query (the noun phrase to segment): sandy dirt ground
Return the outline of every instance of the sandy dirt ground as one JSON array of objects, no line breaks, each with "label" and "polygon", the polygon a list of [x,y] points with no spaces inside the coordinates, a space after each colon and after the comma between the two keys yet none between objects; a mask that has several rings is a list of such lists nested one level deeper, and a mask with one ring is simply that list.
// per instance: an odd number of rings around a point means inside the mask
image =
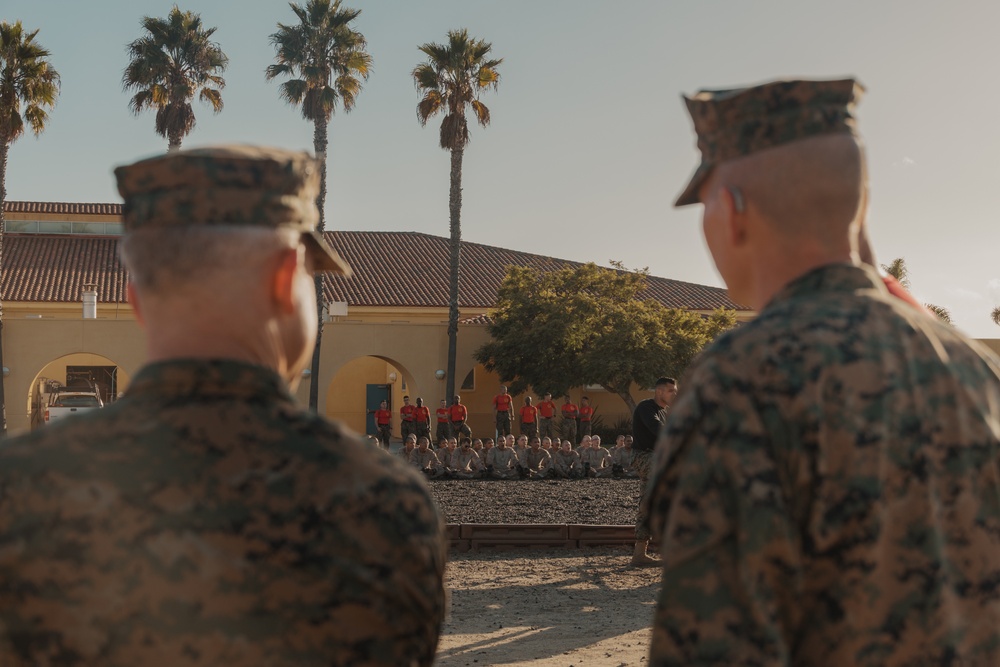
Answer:
[{"label": "sandy dirt ground", "polygon": [[660,579],[660,568],[635,569],[628,566],[631,548],[596,548],[590,549],[524,550],[459,554],[452,551],[446,575],[452,605],[442,636],[436,664],[442,667],[491,665],[580,666],[647,665],[650,627]]}]

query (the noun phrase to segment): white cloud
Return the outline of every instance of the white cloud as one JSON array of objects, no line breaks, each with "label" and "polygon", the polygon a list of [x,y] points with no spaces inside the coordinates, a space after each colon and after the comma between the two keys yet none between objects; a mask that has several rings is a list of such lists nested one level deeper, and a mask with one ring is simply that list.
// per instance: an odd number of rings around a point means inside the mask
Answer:
[{"label": "white cloud", "polygon": [[989,287],[994,290],[1000,290],[1000,278],[995,278],[988,281]]},{"label": "white cloud", "polygon": [[899,160],[892,163],[892,167],[903,167],[905,168],[914,166],[917,162],[915,160],[907,156],[904,156]]}]

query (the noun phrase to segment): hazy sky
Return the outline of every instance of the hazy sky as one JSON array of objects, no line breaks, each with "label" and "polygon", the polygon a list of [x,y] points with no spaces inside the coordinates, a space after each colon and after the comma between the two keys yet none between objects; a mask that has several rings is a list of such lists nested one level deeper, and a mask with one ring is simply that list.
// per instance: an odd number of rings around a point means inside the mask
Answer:
[{"label": "hazy sky", "polygon": [[[624,0],[616,3],[576,0],[346,0],[363,11],[355,26],[367,37],[375,68],[351,115],[336,114],[330,127],[328,229],[417,231],[442,236],[448,235],[448,154],[438,147],[437,120],[421,129],[414,113],[418,98],[409,73],[421,59],[418,44],[444,40],[448,29],[464,27],[492,44],[503,61],[499,90],[484,97],[494,120],[487,130],[476,126],[465,156],[462,226],[465,240],[582,261],[618,260],[660,276],[713,285],[722,285],[700,236],[700,206],[675,211],[670,204],[697,163],[694,138],[679,95],[705,87],[732,86],[775,78],[857,76],[869,90],[859,108],[860,126],[868,146],[873,194],[870,221],[879,260],[906,257],[916,297],[949,308],[960,328],[977,337],[1000,337],[988,314],[1000,301],[1000,226],[995,223],[1000,136],[998,80],[1000,2],[851,0],[835,3],[806,0]],[[3,0],[0,18],[36,28],[62,78],[62,93],[47,131],[38,139],[26,135],[11,150],[7,178],[9,200],[119,202],[111,174],[113,166],[165,150],[166,141],[153,133],[153,113],[131,116],[120,83],[127,43],[139,36],[141,15],[165,16],[173,3],[165,0]],[[312,126],[277,98],[277,85],[264,82],[263,72],[275,54],[267,39],[277,23],[295,19],[285,2],[257,0],[189,0],[180,8],[199,12],[230,59],[222,113],[214,117],[205,105],[195,104],[198,124],[184,146],[224,142],[250,142],[311,150]]]}]

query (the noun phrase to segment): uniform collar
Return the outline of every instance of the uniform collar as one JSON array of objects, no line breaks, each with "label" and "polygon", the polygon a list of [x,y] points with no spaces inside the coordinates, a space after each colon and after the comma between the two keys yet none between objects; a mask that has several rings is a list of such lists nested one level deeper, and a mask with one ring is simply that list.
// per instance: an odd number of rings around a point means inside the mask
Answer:
[{"label": "uniform collar", "polygon": [[149,364],[141,369],[131,383],[126,393],[129,398],[150,397],[164,398],[189,396],[247,398],[268,395],[290,402],[294,401],[285,381],[273,370],[249,363],[231,360],[178,359]]},{"label": "uniform collar", "polygon": [[884,284],[875,271],[867,267],[862,267],[847,263],[837,263],[823,266],[812,270],[790,282],[771,299],[761,312],[769,310],[787,302],[805,298],[811,298],[818,293],[840,292],[845,293],[863,290],[874,290],[887,294]]}]

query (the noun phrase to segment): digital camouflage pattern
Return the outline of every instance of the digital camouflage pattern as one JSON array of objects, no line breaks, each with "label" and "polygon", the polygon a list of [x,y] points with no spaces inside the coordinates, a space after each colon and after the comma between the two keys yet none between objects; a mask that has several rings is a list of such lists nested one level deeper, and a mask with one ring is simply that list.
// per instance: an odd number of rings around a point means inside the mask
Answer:
[{"label": "digital camouflage pattern", "polygon": [[651,481],[650,524],[664,559],[663,584],[656,611],[651,650],[652,665],[959,666],[1000,666],[1000,361],[947,325],[890,296],[875,273],[842,263],[815,269],[786,286],[753,321],[723,335],[693,364],[657,449]]},{"label": "digital camouflage pattern", "polygon": [[855,108],[865,89],[853,79],[829,81],[801,80],[777,81],[751,87],[725,90],[705,90],[685,99],[698,139],[697,145],[702,155],[701,163],[675,203],[677,207],[699,203],[698,190],[716,164],[807,137],[840,132],[856,133]]},{"label": "digital camouflage pattern", "polygon": [[304,242],[316,259],[316,271],[331,271],[350,275],[350,268],[315,229],[319,216],[315,201],[319,191],[320,170],[317,162],[308,153],[250,146],[230,145],[171,152],[114,169],[119,191],[123,198],[123,221],[126,232],[155,228],[222,225],[271,227],[284,227],[301,230]]},{"label": "digital camouflage pattern", "polygon": [[136,375],[124,398],[105,408],[0,444],[0,665],[11,667],[52,665],[286,667],[342,665],[431,665],[445,612],[443,523],[421,476],[408,466],[295,404],[283,381],[269,369],[233,361],[174,361],[149,365]]},{"label": "digital camouflage pattern", "polygon": [[540,448],[536,450],[530,448],[525,451],[523,462],[523,466],[528,469],[534,471],[543,471],[547,472],[552,464],[553,457],[547,450]]},{"label": "digital camouflage pattern", "polygon": [[649,527],[648,512],[649,501],[648,496],[649,480],[655,453],[651,451],[632,450],[631,463],[625,463],[628,457],[627,450],[623,448],[617,451],[623,452],[621,462],[624,474],[628,477],[637,477],[639,481],[640,494],[636,522],[635,539],[639,542],[650,540],[651,534]]}]

